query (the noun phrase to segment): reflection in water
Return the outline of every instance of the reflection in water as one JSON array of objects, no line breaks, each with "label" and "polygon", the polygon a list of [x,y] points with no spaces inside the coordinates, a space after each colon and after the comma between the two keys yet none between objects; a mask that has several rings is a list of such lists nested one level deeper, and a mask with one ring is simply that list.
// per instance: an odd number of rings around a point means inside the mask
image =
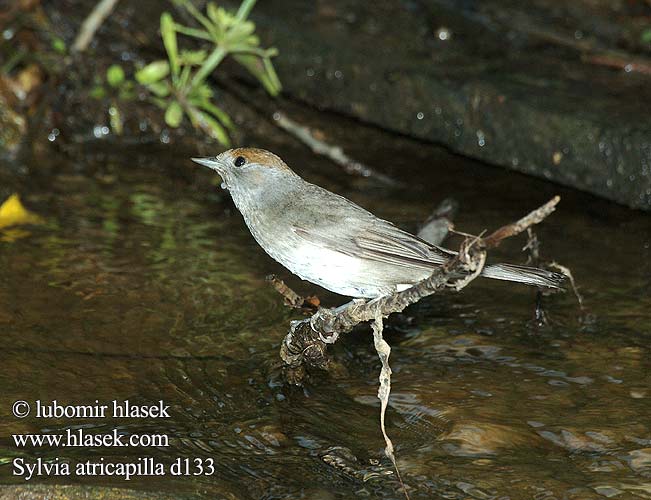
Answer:
[{"label": "reflection in water", "polygon": [[[29,228],[30,235],[0,244],[0,322],[4,339],[0,373],[0,481],[15,484],[10,462],[15,455],[75,461],[95,457],[119,459],[143,457],[143,449],[17,449],[8,438],[13,432],[59,432],[82,427],[101,434],[117,427],[124,435],[158,431],[171,436],[171,447],[147,449],[145,454],[167,462],[179,457],[214,457],[217,472],[211,477],[133,478],[128,487],[192,494],[204,498],[348,498],[359,496],[394,498],[400,495],[390,464],[385,460],[377,416],[377,358],[369,335],[363,330],[342,340],[332,351],[341,368],[331,375],[319,374],[305,390],[283,386],[278,379],[278,345],[293,314],[264,282],[264,275],[275,272],[303,291],[314,289],[292,278],[257,247],[226,196],[215,195],[207,172],[194,173],[199,182],[172,175],[186,160],[164,156],[159,159],[165,173],[116,167],[130,162],[118,154],[107,166],[89,161],[86,176],[75,174],[63,159],[51,159],[48,182],[27,194],[47,223]],[[529,288],[479,281],[461,295],[433,297],[392,321],[386,335],[393,346],[394,383],[388,425],[412,498],[585,498],[651,496],[651,357],[651,283],[648,216],[599,202],[568,191],[558,211],[539,232],[544,252],[574,269],[589,309],[581,315],[570,293],[546,300],[552,326],[539,329],[530,325],[534,296]],[[440,199],[452,193],[461,201],[459,228],[474,232],[511,220],[558,191],[557,187],[459,162],[436,149],[396,142],[405,165],[422,164],[422,155],[434,156],[445,168],[425,170],[418,186],[389,189],[371,181],[326,176],[329,166],[300,173],[351,198],[379,214],[412,229]],[[18,420],[8,410],[16,399],[86,403],[124,399],[143,404],[163,400],[173,408],[171,420]],[[125,486],[120,479],[92,477],[80,483]],[[501,251],[500,260],[518,260],[517,248]],[[326,304],[343,300],[319,290]],[[595,235],[606,235],[593,254]]]}]

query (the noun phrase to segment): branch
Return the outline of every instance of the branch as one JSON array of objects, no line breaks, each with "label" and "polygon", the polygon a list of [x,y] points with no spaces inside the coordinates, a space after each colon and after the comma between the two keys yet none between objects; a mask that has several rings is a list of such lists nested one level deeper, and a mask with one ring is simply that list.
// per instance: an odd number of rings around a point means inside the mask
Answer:
[{"label": "branch", "polygon": [[93,38],[95,33],[114,9],[118,1],[119,0],[100,0],[82,24],[79,32],[73,43],[72,48],[72,52],[84,52]]},{"label": "branch", "polygon": [[513,223],[503,226],[483,239],[483,243],[487,249],[496,247],[505,239],[519,234],[532,226],[541,222],[553,212],[560,201],[560,196],[557,195],[548,202],[519,220]]},{"label": "branch", "polygon": [[372,177],[380,181],[390,185],[395,185],[397,181],[384,174],[380,173],[369,167],[351,158],[343,151],[341,147],[329,144],[324,141],[317,139],[309,128],[291,119],[280,111],[276,111],[273,115],[274,122],[277,126],[296,138],[311,149],[313,153],[324,156],[344,168],[345,172],[349,174],[365,177]]},{"label": "branch", "polygon": [[320,301],[316,296],[305,297],[301,296],[293,290],[280,279],[272,274],[266,277],[267,282],[269,282],[278,293],[284,297],[285,305],[297,309],[305,308],[315,310],[319,307]]}]

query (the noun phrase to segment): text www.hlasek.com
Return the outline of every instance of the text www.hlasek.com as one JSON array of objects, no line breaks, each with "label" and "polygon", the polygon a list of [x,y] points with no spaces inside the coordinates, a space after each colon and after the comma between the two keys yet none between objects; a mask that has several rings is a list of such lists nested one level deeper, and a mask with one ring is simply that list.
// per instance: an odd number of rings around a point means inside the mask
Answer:
[{"label": "text www.hlasek.com", "polygon": [[113,429],[111,433],[105,434],[90,434],[81,429],[72,430],[68,428],[64,434],[13,434],[12,437],[16,447],[102,447],[169,447],[169,437],[164,434],[135,434],[129,435],[119,434],[117,429]]},{"label": "text www.hlasek.com", "polygon": [[[152,456],[133,457],[130,451],[123,459],[98,457],[94,454],[93,458],[79,460],[68,456],[58,457],[49,452],[44,457],[39,450],[34,456],[18,456],[12,460],[13,475],[28,481],[35,477],[94,476],[109,476],[120,477],[127,481],[134,477],[155,476],[208,476],[216,473],[214,459],[210,457],[169,457],[163,462]],[[98,450],[105,448],[123,447],[167,449],[170,445],[169,435],[156,433],[131,434],[124,432],[124,425],[109,430],[103,425],[80,424],[76,421],[74,425],[62,429],[57,433],[48,432],[11,434],[16,447],[26,451],[31,448],[50,448],[54,450],[61,448],[82,448]],[[105,403],[95,400],[93,404],[61,404],[57,400],[29,402],[21,399],[12,404],[12,413],[16,418],[23,419],[29,416],[38,419],[129,419],[171,419],[169,408],[161,399],[155,404],[134,404],[128,400],[113,400]]]}]

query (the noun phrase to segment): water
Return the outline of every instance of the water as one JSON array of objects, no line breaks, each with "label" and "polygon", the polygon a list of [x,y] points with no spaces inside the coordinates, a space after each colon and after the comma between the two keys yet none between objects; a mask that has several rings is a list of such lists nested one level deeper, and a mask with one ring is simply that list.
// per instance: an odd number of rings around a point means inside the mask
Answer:
[{"label": "water", "polygon": [[[277,352],[290,320],[301,315],[287,309],[263,278],[273,272],[304,294],[316,288],[293,278],[258,248],[215,176],[188,161],[193,149],[167,146],[116,147],[100,142],[68,153],[38,153],[29,161],[30,178],[22,181],[23,199],[47,221],[12,241],[0,242],[0,324],[4,342],[0,358],[0,481],[3,485],[66,484],[119,487],[199,498],[403,498],[383,449],[378,419],[377,382],[379,364],[368,328],[343,337],[332,351],[338,369],[333,374],[315,373],[305,389],[282,385]],[[298,172],[413,231],[443,197],[453,195],[462,204],[456,227],[473,233],[509,222],[560,192],[563,199],[556,213],[538,230],[543,255],[572,268],[587,306],[580,311],[571,293],[544,298],[551,325],[540,328],[532,323],[535,293],[526,287],[478,280],[460,294],[432,297],[389,322],[386,336],[392,347],[393,389],[387,424],[411,498],[651,498],[651,221],[648,216],[559,187],[457,158],[435,147],[394,138],[345,122],[328,120],[327,131],[353,155],[401,182],[392,188],[371,179],[352,178],[278,134],[253,135],[257,143],[281,153]],[[149,456],[166,464],[179,457],[214,458],[215,472],[209,476],[115,478],[106,476],[37,477],[29,481],[13,475],[15,457],[74,463],[88,460],[127,461]],[[170,404],[170,419],[19,419],[10,414],[13,401],[56,400],[69,405],[128,399],[135,404]],[[83,427],[93,432],[158,433],[170,436],[170,446],[158,448],[65,448],[17,449],[10,436],[16,433],[58,433]],[[521,239],[494,252],[494,258],[522,262]],[[344,300],[322,290],[315,290],[325,304],[336,305]]]}]

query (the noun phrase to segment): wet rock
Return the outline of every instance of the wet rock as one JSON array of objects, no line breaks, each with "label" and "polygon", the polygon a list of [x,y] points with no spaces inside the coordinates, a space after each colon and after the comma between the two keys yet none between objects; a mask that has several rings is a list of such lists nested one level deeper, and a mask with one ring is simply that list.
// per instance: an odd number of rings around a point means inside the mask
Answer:
[{"label": "wet rock", "polygon": [[[15,486],[0,486],[0,500],[13,500],[19,498],[22,500],[41,500],[45,498],[52,500],[141,500],[152,498],[152,493],[126,489],[122,488],[114,488],[95,486],[25,485],[17,485]],[[156,498],[162,500],[189,500],[198,497],[194,495],[170,495],[160,492],[156,492]]]},{"label": "wet rock", "polygon": [[443,436],[445,440],[444,447],[448,453],[454,456],[471,457],[491,456],[497,454],[501,451],[522,447],[531,446],[539,440],[526,433],[517,429],[497,424],[478,422],[459,422],[454,425],[450,431]]},{"label": "wet rock", "polygon": [[0,152],[4,155],[11,157],[15,155],[27,130],[27,125],[26,120],[22,113],[16,109],[16,102],[17,100],[3,79],[0,79]]},{"label": "wet rock", "polygon": [[[281,55],[275,61],[287,94],[321,108],[338,111],[390,130],[441,143],[465,155],[568,185],[638,208],[651,210],[651,120],[644,108],[650,99],[649,77],[595,63],[592,53],[633,38],[627,26],[615,25],[608,7],[599,2],[582,17],[579,6],[564,13],[566,26],[557,26],[554,7],[538,1],[535,10],[524,4],[503,7],[495,2],[354,2],[350,0],[335,0],[326,2],[286,2],[260,3],[252,14],[265,41],[278,47]],[[543,26],[560,31],[546,33]],[[622,12],[622,18],[635,14]]]}]

